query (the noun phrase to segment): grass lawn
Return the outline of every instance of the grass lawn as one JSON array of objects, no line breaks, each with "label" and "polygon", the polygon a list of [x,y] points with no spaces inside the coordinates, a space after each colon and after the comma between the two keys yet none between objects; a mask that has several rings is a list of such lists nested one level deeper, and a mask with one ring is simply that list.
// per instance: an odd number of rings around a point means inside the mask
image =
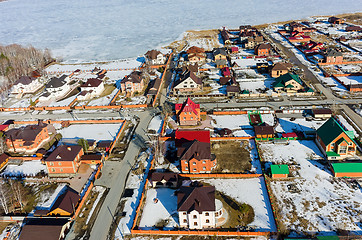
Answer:
[{"label": "grass lawn", "polygon": [[103,97],[108,95],[112,93],[114,91],[115,87],[114,85],[105,85],[104,87],[104,91],[102,93],[99,97]]},{"label": "grass lawn", "polygon": [[227,172],[240,173],[245,172],[251,169],[251,162],[250,153],[248,149],[247,149],[249,145],[247,141],[217,141],[211,143],[211,153],[216,155],[217,162],[217,166],[214,172]]},{"label": "grass lawn", "polygon": [[12,222],[0,222],[0,234],[3,232],[8,225],[12,224]]}]

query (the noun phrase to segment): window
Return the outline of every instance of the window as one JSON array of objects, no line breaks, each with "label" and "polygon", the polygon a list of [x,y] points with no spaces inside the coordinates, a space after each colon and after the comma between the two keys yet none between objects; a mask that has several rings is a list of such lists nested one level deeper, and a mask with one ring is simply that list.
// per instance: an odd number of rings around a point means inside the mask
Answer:
[{"label": "window", "polygon": [[204,165],[203,170],[206,170],[206,167]]},{"label": "window", "polygon": [[209,219],[206,219],[206,223],[209,223],[210,222]]},{"label": "window", "polygon": [[193,117],[191,117],[191,120],[193,120]]},{"label": "window", "polygon": [[188,164],[187,160],[186,162],[185,160],[185,164]]},{"label": "window", "polygon": [[58,165],[61,166],[62,165],[61,162],[58,162]]},{"label": "window", "polygon": [[185,167],[185,170],[188,170],[188,167]]},{"label": "window", "polygon": [[195,215],[193,215],[193,219],[197,219],[197,216]]},{"label": "window", "polygon": [[348,145],[351,146],[352,146],[352,142],[349,142]]},{"label": "window", "polygon": [[209,213],[207,212],[206,211],[205,216],[209,216]]},{"label": "window", "polygon": [[186,118],[187,117],[182,118],[185,120]]},{"label": "window", "polygon": [[183,212],[183,215],[186,215],[186,212]]},{"label": "window", "polygon": [[194,168],[193,171],[196,172],[196,168]]},{"label": "window", "polygon": [[55,172],[55,169],[53,168],[50,170],[53,172]]},{"label": "window", "polygon": [[54,163],[52,162],[49,163],[50,166],[54,166]]},{"label": "window", "polygon": [[335,143],[331,143],[331,147],[334,147],[335,145]]},{"label": "window", "polygon": [[184,218],[183,223],[187,223],[187,220],[185,219]]},{"label": "window", "polygon": [[206,161],[204,159],[202,163],[205,164],[206,164]]},{"label": "window", "polygon": [[60,172],[63,172],[63,169],[61,167]]},{"label": "window", "polygon": [[339,153],[341,154],[345,154],[347,150],[347,146],[340,146],[339,149]]},{"label": "window", "polygon": [[198,225],[197,222],[194,222],[194,225],[197,226]]},{"label": "window", "polygon": [[196,162],[191,163],[194,165],[196,165]]}]

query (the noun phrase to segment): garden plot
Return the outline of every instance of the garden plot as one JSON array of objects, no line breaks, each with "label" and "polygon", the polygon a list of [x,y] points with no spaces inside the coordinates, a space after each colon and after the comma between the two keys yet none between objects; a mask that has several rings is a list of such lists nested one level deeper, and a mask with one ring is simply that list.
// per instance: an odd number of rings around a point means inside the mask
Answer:
[{"label": "garden plot", "polygon": [[97,141],[104,140],[114,140],[122,124],[77,124],[73,124],[68,127],[60,130],[57,132],[61,133],[63,138],[77,138],[92,139]]},{"label": "garden plot", "polygon": [[158,134],[161,133],[162,125],[163,121],[161,116],[160,115],[156,115],[158,116],[153,117],[148,126],[148,130],[151,130]]},{"label": "garden plot", "polygon": [[[275,81],[271,79],[267,79],[263,81],[253,81],[253,79],[239,79],[239,78],[235,80],[239,83],[239,85],[241,90],[247,90],[251,93],[258,93],[258,90],[262,90],[263,91],[267,89],[272,89],[272,85]],[[249,81],[244,81],[246,80],[251,80]]]},{"label": "garden plot", "polygon": [[281,133],[284,132],[288,133],[297,131],[308,132],[314,131],[316,130],[326,122],[326,120],[322,120],[314,121],[316,120],[310,121],[308,121],[304,118],[297,118],[293,121],[292,121],[288,118],[279,118],[278,121],[279,122],[276,128],[275,129],[276,131]]},{"label": "garden plot", "polygon": [[338,77],[338,78],[342,83],[346,85],[355,84],[361,84],[362,82],[362,76],[348,76],[346,77]]},{"label": "garden plot", "polygon": [[247,114],[244,114],[240,115],[209,115],[212,119],[211,123],[214,128],[227,128],[233,131],[233,135],[238,137],[245,136],[254,136],[254,132],[252,127],[249,123],[248,115]]},{"label": "garden plot", "polygon": [[[264,160],[276,163],[298,164],[300,168],[299,171],[301,177],[292,179],[288,181],[272,181],[271,186],[275,197],[279,206],[279,213],[283,222],[284,227],[292,231],[301,232],[334,231],[338,229],[348,230],[361,231],[359,224],[362,211],[362,194],[360,189],[354,189],[349,186],[344,179],[337,179],[333,178],[329,170],[319,162],[313,159],[321,158],[323,156],[313,141],[290,141],[289,145],[277,145],[270,143],[261,143],[260,147]],[[291,185],[293,185],[296,191],[290,191]]]},{"label": "garden plot", "polygon": [[110,102],[115,95],[118,91],[120,89],[115,88],[112,92],[111,94],[105,96],[92,100],[87,104],[90,106],[105,106],[110,104]]},{"label": "garden plot", "polygon": [[27,161],[25,162],[21,165],[8,165],[4,171],[1,175],[9,177],[19,177],[26,176],[33,177],[42,172],[47,173],[47,169],[45,165],[40,162],[42,161],[38,160],[33,160],[35,161]]},{"label": "garden plot", "polygon": [[229,196],[237,201],[236,202],[249,204],[254,209],[255,217],[253,222],[249,226],[254,228],[260,231],[276,231],[276,227],[274,221],[272,211],[268,197],[266,187],[262,178],[255,178],[251,179],[204,179],[203,181],[212,185],[215,186],[216,190],[221,192]]},{"label": "garden plot", "polygon": [[241,69],[243,70],[239,70],[235,71],[235,74],[239,76],[239,81],[261,81],[265,80],[266,77],[263,75],[259,73],[254,69]]},{"label": "garden plot", "polygon": [[174,189],[164,188],[150,188],[147,192],[143,209],[142,215],[139,226],[142,229],[151,229],[155,227],[155,226],[169,228],[173,228],[178,225],[177,198]]},{"label": "garden plot", "polygon": [[70,97],[69,97],[60,101],[50,103],[49,106],[50,107],[66,106],[69,106],[71,102],[77,98],[77,96],[72,96]]},{"label": "garden plot", "polygon": [[256,66],[257,63],[261,63],[265,62],[265,59],[263,58],[248,58],[246,59],[236,59],[232,60],[232,63],[236,62],[236,63],[239,67],[240,68],[250,68]]}]

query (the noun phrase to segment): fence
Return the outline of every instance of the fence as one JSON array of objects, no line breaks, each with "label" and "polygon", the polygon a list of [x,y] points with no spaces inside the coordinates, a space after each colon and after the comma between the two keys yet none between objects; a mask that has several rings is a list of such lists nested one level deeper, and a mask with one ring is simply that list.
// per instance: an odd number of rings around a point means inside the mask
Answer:
[{"label": "fence", "polygon": [[241,174],[223,173],[219,174],[217,173],[206,173],[202,174],[198,173],[200,174],[180,174],[178,175],[182,177],[195,178],[256,178],[262,176],[262,174]]},{"label": "fence", "polygon": [[109,153],[111,153],[115,146],[119,138],[125,127],[126,124],[125,120],[118,132],[113,142],[112,143],[112,144],[110,148]]},{"label": "fence", "polygon": [[147,108],[147,104],[139,104],[137,105],[118,105],[112,106],[108,105],[94,106],[84,106],[86,105],[80,106],[67,106],[47,107],[29,107],[9,108],[3,108],[5,107],[0,108],[0,112],[4,112],[21,111],[31,111],[35,110],[38,111],[42,111],[67,110],[80,110],[99,109],[113,109],[132,108]]},{"label": "fence", "polygon": [[195,235],[202,236],[267,236],[271,234],[271,232],[251,232],[247,231],[243,232],[229,231],[207,231],[193,230],[195,231],[187,230],[171,230],[167,231],[163,230],[138,230],[132,229],[131,234],[155,235],[186,235],[197,236]]},{"label": "fence", "polygon": [[[47,120],[45,121],[49,124],[61,123],[64,122],[68,122],[71,124],[93,124],[118,123],[122,123],[126,121],[124,120],[119,119],[109,120],[99,120],[95,119],[97,120],[68,120],[64,121],[58,120]],[[36,124],[39,122],[37,121],[14,121],[14,124]]]}]

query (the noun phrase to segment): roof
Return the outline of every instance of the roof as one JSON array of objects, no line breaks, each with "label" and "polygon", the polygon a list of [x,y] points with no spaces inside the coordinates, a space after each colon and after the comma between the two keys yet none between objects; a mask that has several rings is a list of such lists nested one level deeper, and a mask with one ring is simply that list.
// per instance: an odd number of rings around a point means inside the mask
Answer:
[{"label": "roof", "polygon": [[211,159],[211,150],[210,143],[204,142],[199,142],[198,140],[194,140],[191,142],[183,143],[181,147],[178,147],[177,151],[177,155],[180,159],[181,160],[188,160],[195,159],[200,160],[207,159]]},{"label": "roof", "polygon": [[190,78],[197,84],[200,85],[202,84],[202,79],[197,77],[192,71],[188,70],[187,72],[183,74],[180,78],[175,84],[176,87],[178,85],[187,79]]},{"label": "roof", "polygon": [[328,145],[334,140],[342,133],[345,132],[348,136],[347,132],[343,128],[337,121],[335,118],[331,117],[319,128],[318,128],[316,132],[317,136],[319,136],[322,141],[326,146]]},{"label": "roof", "polygon": [[134,71],[129,75],[125,76],[121,81],[121,83],[130,82],[137,83],[141,83],[142,81],[142,72],[138,71]]},{"label": "roof", "polygon": [[177,195],[177,211],[183,211],[190,212],[194,210],[198,211],[200,214],[204,211],[215,211],[215,186],[197,186],[195,187],[191,186],[187,187],[183,186],[181,186]]},{"label": "roof", "polygon": [[317,109],[312,109],[312,111],[314,115],[319,114],[332,114],[332,111],[330,109],[324,108],[315,108]]},{"label": "roof", "polygon": [[153,182],[165,180],[166,181],[178,181],[178,174],[173,172],[153,172],[151,175],[151,181]]},{"label": "roof", "polygon": [[266,125],[262,126],[264,125],[255,125],[254,127],[255,135],[273,134],[274,134],[274,128],[272,126]]},{"label": "roof", "polygon": [[289,170],[288,165],[271,165],[271,173],[274,174],[289,174]]},{"label": "roof", "polygon": [[265,44],[266,43],[262,43],[260,44],[255,48],[260,49],[271,49],[271,45],[269,43]]},{"label": "roof", "polygon": [[292,74],[288,72],[289,73],[287,73],[276,78],[274,84],[273,82],[273,86],[274,88],[279,87],[286,87],[286,83],[291,80],[295,80],[297,82],[301,85],[302,85],[302,83],[298,75]]},{"label": "roof", "polygon": [[205,53],[205,50],[202,48],[200,48],[196,46],[193,46],[189,48],[186,52],[187,54],[194,53]]},{"label": "roof", "polygon": [[0,165],[4,162],[9,158],[9,155],[8,155],[4,153],[0,155]]},{"label": "roof", "polygon": [[226,56],[227,54],[226,55],[226,50],[223,48],[215,48],[213,51],[213,53],[214,57],[215,55],[219,55],[220,54]]},{"label": "roof", "polygon": [[285,138],[294,138],[298,137],[297,133],[293,132],[289,132],[291,133],[282,133],[282,137]]},{"label": "roof", "polygon": [[5,133],[6,138],[14,140],[18,140],[17,139],[25,141],[30,142],[34,141],[38,135],[42,130],[48,126],[49,125],[41,121],[39,121],[38,124],[34,125],[28,125],[24,127],[18,128],[14,128],[7,131]]},{"label": "roof", "polygon": [[232,92],[239,93],[240,91],[239,87],[238,86],[230,85],[232,86],[227,86],[226,89],[227,93]]},{"label": "roof", "polygon": [[227,61],[224,59],[218,59],[220,60],[216,60],[215,63],[217,66],[221,65],[222,66],[227,65]]},{"label": "roof", "polygon": [[219,82],[221,85],[226,85],[228,82],[229,84],[229,82],[231,78],[232,77],[229,76],[225,77],[220,77]]},{"label": "roof", "polygon": [[203,142],[210,143],[210,131],[206,130],[184,130],[186,129],[179,130],[177,129],[175,133],[175,138],[176,146],[181,146],[182,144],[182,143],[191,141],[196,140],[200,141],[198,142]]},{"label": "roof", "polygon": [[335,173],[351,173],[362,172],[362,162],[347,162],[345,163],[333,163],[331,164]]},{"label": "roof", "polygon": [[53,219],[45,218],[39,219],[32,219],[27,222],[22,228],[19,238],[19,240],[59,240],[61,235],[63,226],[68,223],[69,219]]},{"label": "roof", "polygon": [[278,71],[284,70],[288,71],[288,67],[283,63],[277,62],[279,63],[277,63],[272,67],[272,71],[276,71],[280,70]]},{"label": "roof", "polygon": [[28,85],[33,82],[36,78],[32,77],[24,76],[20,77],[14,84],[15,85],[19,84]]},{"label": "roof", "polygon": [[161,82],[161,80],[158,76],[157,78],[150,82],[149,85],[150,85],[149,89],[148,94],[152,95],[156,95],[158,89],[159,89]]},{"label": "roof", "polygon": [[156,50],[148,50],[150,51],[146,52],[145,56],[149,59],[156,59],[157,57],[157,55],[162,54],[160,51]]},{"label": "roof", "polygon": [[56,200],[49,211],[50,212],[51,212],[56,209],[60,209],[67,212],[71,214],[73,213],[80,199],[80,196],[77,191],[69,187],[66,187],[66,189]]},{"label": "roof", "polygon": [[326,51],[326,56],[328,57],[332,57],[343,56],[343,54],[335,49],[331,48],[328,48]]},{"label": "roof", "polygon": [[92,78],[88,79],[85,83],[81,85],[82,88],[91,87],[97,87],[103,83],[103,81],[96,78]]},{"label": "roof", "polygon": [[3,131],[9,127],[9,125],[7,124],[3,124],[1,125],[0,126],[0,131]]},{"label": "roof", "polygon": [[111,140],[102,140],[97,143],[97,148],[105,148],[110,147],[113,141]]},{"label": "roof", "polygon": [[82,147],[78,145],[61,145],[54,150],[45,161],[74,161],[76,157],[82,149]]},{"label": "roof", "polygon": [[182,112],[193,112],[194,114],[198,114],[197,109],[200,109],[200,105],[195,103],[189,98],[188,98],[181,104],[176,104],[175,106],[176,114],[180,114]]},{"label": "roof", "polygon": [[103,156],[100,154],[86,154],[88,155],[83,155],[81,156],[81,160],[102,160]]},{"label": "roof", "polygon": [[61,87],[66,84],[65,78],[67,78],[67,75],[62,75],[62,76],[58,78],[56,77],[52,77],[48,83],[46,84],[46,88],[57,88]]}]

